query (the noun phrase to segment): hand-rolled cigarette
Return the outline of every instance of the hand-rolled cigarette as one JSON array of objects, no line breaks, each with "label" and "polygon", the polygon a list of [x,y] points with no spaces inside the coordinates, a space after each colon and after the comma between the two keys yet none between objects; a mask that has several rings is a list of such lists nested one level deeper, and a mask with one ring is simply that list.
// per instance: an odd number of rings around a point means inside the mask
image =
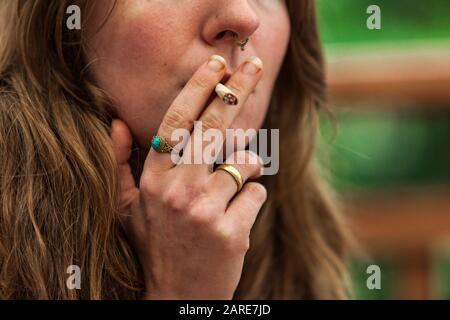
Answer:
[{"label": "hand-rolled cigarette", "polygon": [[220,83],[216,86],[215,90],[216,94],[223,100],[225,104],[230,105],[237,105],[238,103],[238,99],[234,93],[224,85]]}]

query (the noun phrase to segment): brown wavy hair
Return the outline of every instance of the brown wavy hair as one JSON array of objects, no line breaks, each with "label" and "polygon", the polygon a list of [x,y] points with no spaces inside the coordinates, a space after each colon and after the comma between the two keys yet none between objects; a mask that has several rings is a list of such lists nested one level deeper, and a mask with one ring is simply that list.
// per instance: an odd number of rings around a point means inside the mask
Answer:
[{"label": "brown wavy hair", "polygon": [[[109,136],[111,123],[107,95],[89,76],[88,67],[83,57],[85,42],[83,31],[68,31],[65,25],[66,7],[76,3],[84,13],[89,0],[9,0],[0,2],[0,186],[0,299],[139,299],[143,290],[142,274],[138,259],[128,241],[119,220],[117,208],[118,190],[117,168]],[[288,52],[276,84],[266,124],[270,128],[280,128],[281,137],[279,174],[263,179],[270,196],[251,233],[251,246],[245,260],[243,273],[235,299],[321,299],[346,297],[346,276],[344,260],[347,253],[347,234],[330,193],[318,174],[314,159],[319,110],[323,109],[325,98],[324,68],[313,0],[286,0],[290,16],[292,32]],[[66,285],[69,265],[79,265],[82,271],[82,285],[80,290],[69,290]]]}]

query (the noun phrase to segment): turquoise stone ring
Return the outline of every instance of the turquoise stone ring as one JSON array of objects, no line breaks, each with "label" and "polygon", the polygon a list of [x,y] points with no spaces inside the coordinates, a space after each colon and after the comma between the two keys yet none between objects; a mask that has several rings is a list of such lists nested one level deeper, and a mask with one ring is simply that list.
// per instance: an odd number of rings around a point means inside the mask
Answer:
[{"label": "turquoise stone ring", "polygon": [[155,136],[154,138],[153,136],[152,143],[152,147],[155,149],[159,149],[161,142],[161,138],[157,136]]},{"label": "turquoise stone ring", "polygon": [[163,138],[159,136],[154,136],[152,139],[151,145],[154,150],[160,153],[170,153],[173,151],[173,147]]}]

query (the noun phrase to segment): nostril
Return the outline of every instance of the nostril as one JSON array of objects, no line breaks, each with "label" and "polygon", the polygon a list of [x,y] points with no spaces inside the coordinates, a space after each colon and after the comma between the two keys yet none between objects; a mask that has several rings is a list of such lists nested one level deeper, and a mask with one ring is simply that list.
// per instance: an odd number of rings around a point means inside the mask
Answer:
[{"label": "nostril", "polygon": [[223,31],[219,33],[216,37],[217,40],[219,40],[225,37],[225,36],[227,32],[228,31]]},{"label": "nostril", "polygon": [[234,32],[230,30],[226,30],[217,34],[216,39],[217,40],[225,39],[226,40],[235,40],[235,38],[237,34]]}]

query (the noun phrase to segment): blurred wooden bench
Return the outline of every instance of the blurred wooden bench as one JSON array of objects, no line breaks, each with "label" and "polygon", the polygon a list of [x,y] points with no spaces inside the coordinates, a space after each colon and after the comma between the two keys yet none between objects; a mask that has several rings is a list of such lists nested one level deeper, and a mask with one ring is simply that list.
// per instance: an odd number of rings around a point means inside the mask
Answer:
[{"label": "blurred wooden bench", "polygon": [[393,49],[389,47],[383,49],[375,47],[362,48],[351,51],[340,49],[333,50],[333,55],[328,58],[328,77],[330,100],[333,104],[351,104],[373,102],[380,103],[380,106],[394,104],[398,107],[411,107],[411,105],[431,105],[440,107],[450,107],[450,46],[442,45],[441,47],[425,48],[413,48]]},{"label": "blurred wooden bench", "polygon": [[347,199],[345,207],[350,217],[351,226],[357,239],[361,241],[371,255],[391,259],[394,263],[395,275],[394,279],[395,297],[402,299],[418,299],[437,298],[438,294],[431,284],[433,280],[433,252],[441,242],[450,240],[450,188],[443,187],[423,190],[413,190],[395,191],[395,193],[382,192],[370,196],[366,195],[353,199]]},{"label": "blurred wooden bench", "polygon": [[[351,218],[351,225],[357,237],[371,255],[394,257],[396,262],[394,277],[396,291],[393,298],[402,299],[417,299],[438,298],[433,286],[431,254],[436,243],[450,239],[450,186],[441,189],[431,190],[423,189],[405,190],[401,192],[390,193],[386,191],[347,200],[345,204]],[[426,108],[424,112],[448,112],[450,108],[450,45],[436,45],[431,47],[425,44],[415,48],[409,47],[397,48],[393,46],[359,48],[348,50],[338,48],[330,49],[332,54],[328,56],[328,76],[330,101],[333,106],[341,106],[362,108],[368,107],[400,109],[405,112]]]}]

